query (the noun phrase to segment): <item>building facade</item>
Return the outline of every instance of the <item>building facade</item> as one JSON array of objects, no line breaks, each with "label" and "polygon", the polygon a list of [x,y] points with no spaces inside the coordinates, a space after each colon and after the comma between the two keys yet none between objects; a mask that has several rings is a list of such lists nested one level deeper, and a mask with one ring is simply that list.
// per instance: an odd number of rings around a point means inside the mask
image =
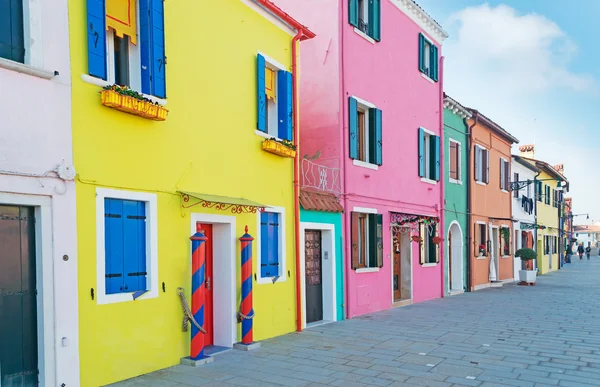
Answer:
[{"label": "building facade", "polygon": [[470,277],[471,290],[476,290],[513,279],[513,255],[511,239],[513,234],[512,213],[512,202],[510,190],[511,164],[511,146],[519,141],[496,123],[476,110],[470,109],[472,116],[468,121],[470,138],[470,164],[473,169],[472,178],[469,183],[471,216]]},{"label": "building facade", "polygon": [[[296,267],[297,203],[294,199],[295,154],[297,120],[295,75],[299,42],[315,35],[268,0],[217,2],[207,9],[201,1],[163,2],[159,1],[110,3],[99,0],[83,2],[71,0],[69,10],[71,38],[74,160],[77,166],[77,218],[79,239],[79,279],[81,387],[104,385],[177,364],[190,353],[190,331],[182,332],[183,311],[179,288],[195,312],[203,315],[205,355],[231,346],[252,332],[254,342],[296,330],[298,318],[296,307]],[[253,307],[245,316],[252,317],[253,329],[242,334],[240,327],[242,291],[240,238],[247,232],[253,237],[251,254],[252,269],[242,283],[252,287]],[[192,284],[191,235],[203,233],[205,260]],[[210,35],[219,30],[226,31],[217,38],[199,41],[193,50],[188,43],[192,34]],[[205,295],[201,308],[191,298],[192,289]],[[202,19],[185,22],[194,14]],[[206,60],[205,53],[210,53],[214,60]]]},{"label": "building facade", "polygon": [[19,1],[0,2],[0,74],[2,117],[0,128],[0,245],[2,250],[0,262],[0,376],[0,386],[38,385],[42,386],[79,385],[78,285],[77,272],[79,258],[77,250],[75,192],[71,129],[71,107],[68,20],[67,0],[58,0],[53,2]]},{"label": "building facade", "polygon": [[277,0],[281,5],[310,24],[318,37],[303,46],[301,107],[302,115],[302,155],[319,156],[319,162],[333,168],[339,168],[342,190],[344,250],[346,317],[352,317],[406,303],[421,301],[443,296],[443,191],[443,149],[440,139],[442,135],[443,65],[441,46],[447,35],[436,22],[412,1],[365,1],[353,0],[311,1]]},{"label": "building facade", "polygon": [[459,103],[445,94],[444,103],[444,131],[445,167],[444,171],[445,187],[445,228],[446,232],[445,241],[445,294],[456,294],[465,291],[467,287],[468,225],[468,195],[469,169],[467,150],[468,150],[468,130],[466,124],[466,120],[471,117],[471,113]]}]

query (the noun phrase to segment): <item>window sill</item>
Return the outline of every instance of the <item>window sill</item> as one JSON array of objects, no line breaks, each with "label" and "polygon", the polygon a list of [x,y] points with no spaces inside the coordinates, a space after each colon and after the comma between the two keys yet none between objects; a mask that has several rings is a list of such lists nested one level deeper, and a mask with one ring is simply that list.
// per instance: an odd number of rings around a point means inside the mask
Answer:
[{"label": "window sill", "polygon": [[462,185],[462,181],[461,180],[457,180],[450,178],[449,181],[451,183],[459,185]]},{"label": "window sill", "polygon": [[[95,77],[93,77],[87,74],[82,74],[81,77],[82,81],[86,82],[86,83],[101,87],[112,86],[109,82],[103,80]],[[165,106],[168,100],[155,97],[150,95],[142,94],[143,97],[147,98],[153,102],[157,103],[161,106]]]},{"label": "window sill", "polygon": [[[280,276],[276,277],[258,277],[256,282],[260,285],[265,284],[271,284],[284,282],[286,281],[286,277],[284,276]],[[275,282],[272,280],[275,278],[277,278]]]},{"label": "window sill", "polygon": [[256,129],[255,131],[254,131],[256,135],[265,139],[270,139],[274,138],[278,141],[283,141],[279,137],[272,135]]},{"label": "window sill", "polygon": [[483,186],[487,186],[488,184],[483,182],[477,181],[476,180],[476,184],[479,185]]},{"label": "window sill", "polygon": [[353,165],[360,167],[369,169],[374,170],[378,170],[379,166],[375,164],[370,163],[359,160],[353,160]]},{"label": "window sill", "polygon": [[97,304],[111,304],[125,302],[146,300],[156,298],[158,297],[158,293],[157,289],[153,289],[155,290],[150,290],[136,299],[133,298],[133,293],[102,294],[99,293],[97,296]]},{"label": "window sill", "polygon": [[375,40],[360,30],[358,28],[354,27],[354,32],[369,42],[374,45],[375,44]]},{"label": "window sill", "polygon": [[364,273],[370,273],[379,272],[380,270],[380,268],[376,267],[372,268],[360,268],[355,270],[355,271],[357,274]]},{"label": "window sill", "polygon": [[512,258],[512,256],[510,255],[505,255],[500,257],[502,258],[500,259],[505,259]]},{"label": "window sill", "polygon": [[488,258],[488,257],[484,255],[485,256],[479,256],[475,258],[478,260],[484,260]]},{"label": "window sill", "polygon": [[504,189],[501,189],[501,192],[505,193],[509,193],[510,192]]},{"label": "window sill", "polygon": [[421,181],[428,184],[437,185],[438,182],[437,181],[426,178],[421,178]]},{"label": "window sill", "polygon": [[2,68],[33,76],[44,79],[49,80],[53,78],[57,75],[57,72],[47,71],[49,70],[40,69],[35,67],[3,58],[0,58],[0,68]]},{"label": "window sill", "polygon": [[439,264],[437,263],[424,263],[426,264],[421,264],[421,267],[426,268],[431,267],[435,267]]},{"label": "window sill", "polygon": [[421,72],[421,76],[426,80],[433,84],[435,84],[435,81],[427,75]]}]

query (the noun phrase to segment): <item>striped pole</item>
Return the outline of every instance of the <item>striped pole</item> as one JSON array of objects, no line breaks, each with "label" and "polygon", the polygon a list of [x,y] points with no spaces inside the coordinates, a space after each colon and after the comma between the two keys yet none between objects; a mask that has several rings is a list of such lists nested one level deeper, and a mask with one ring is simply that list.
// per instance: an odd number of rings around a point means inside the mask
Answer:
[{"label": "striped pole", "polygon": [[254,312],[253,313],[252,294],[252,242],[254,238],[248,234],[248,228],[246,225],[245,230],[245,234],[238,239],[241,241],[241,279],[242,283],[241,288],[242,305],[241,303],[242,325],[242,344],[248,345],[253,343],[253,324],[252,319]]},{"label": "striped pole", "polygon": [[[204,326],[205,308],[204,310],[206,286],[205,285],[205,242],[207,239],[201,231],[201,225],[197,223],[196,233],[189,238],[192,242],[192,313],[195,319],[202,328]],[[193,360],[199,360],[205,358],[204,353],[204,334],[193,324],[191,324],[191,341],[190,358]]]}]

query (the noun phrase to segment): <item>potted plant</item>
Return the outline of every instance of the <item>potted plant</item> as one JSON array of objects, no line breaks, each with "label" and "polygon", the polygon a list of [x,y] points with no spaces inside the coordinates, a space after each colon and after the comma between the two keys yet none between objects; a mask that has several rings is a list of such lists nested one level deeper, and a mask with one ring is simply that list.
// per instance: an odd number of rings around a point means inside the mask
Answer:
[{"label": "potted plant", "polygon": [[533,268],[533,260],[536,259],[536,252],[529,248],[523,248],[515,251],[515,256],[521,259],[523,263],[524,270],[519,270],[519,278],[522,283],[536,283],[536,272]]},{"label": "potted plant", "polygon": [[280,156],[294,158],[296,154],[296,147],[293,142],[285,140],[279,140],[275,138],[271,138],[263,141],[262,145],[262,149],[270,153],[275,154]]},{"label": "potted plant", "polygon": [[479,257],[486,255],[486,248],[484,244],[480,244],[479,247]]},{"label": "potted plant", "polygon": [[418,235],[413,235],[411,238],[413,242],[422,243],[423,239]]},{"label": "potted plant", "polygon": [[442,238],[438,236],[435,236],[432,241],[435,244],[440,244],[442,240]]}]

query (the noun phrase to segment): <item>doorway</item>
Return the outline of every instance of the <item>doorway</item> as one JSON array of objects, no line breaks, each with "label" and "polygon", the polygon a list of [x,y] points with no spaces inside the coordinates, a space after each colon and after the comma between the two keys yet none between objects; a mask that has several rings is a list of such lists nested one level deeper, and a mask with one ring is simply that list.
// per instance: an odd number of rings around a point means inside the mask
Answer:
[{"label": "doorway", "polygon": [[306,320],[306,324],[323,320],[323,306],[322,263],[322,243],[320,230],[305,230],[305,274]]},{"label": "doorway", "polygon": [[394,302],[400,302],[407,301],[412,299],[412,281],[411,258],[411,243],[408,232],[395,231],[393,235],[393,270],[392,277],[393,299]]},{"label": "doorway", "polygon": [[457,222],[453,222],[449,229],[448,241],[449,263],[448,262],[449,271],[450,291],[453,292],[464,291],[463,278],[463,235],[460,226]]},{"label": "doorway", "polygon": [[36,271],[36,256],[34,208],[30,207],[0,205],[0,244],[2,251],[0,258],[0,343],[0,385],[25,387],[38,386],[38,331]]},{"label": "doorway", "polygon": [[499,232],[498,227],[491,227],[490,230],[491,234],[490,239],[490,273],[489,278],[490,282],[498,281],[499,275],[499,269],[498,250]]},{"label": "doorway", "polygon": [[205,313],[204,322],[204,328],[206,332],[204,335],[204,342],[205,346],[209,346],[214,345],[214,314],[213,279],[213,247],[214,245],[213,228],[212,224],[197,222],[200,229],[207,239],[205,243],[205,298],[204,309]]}]

